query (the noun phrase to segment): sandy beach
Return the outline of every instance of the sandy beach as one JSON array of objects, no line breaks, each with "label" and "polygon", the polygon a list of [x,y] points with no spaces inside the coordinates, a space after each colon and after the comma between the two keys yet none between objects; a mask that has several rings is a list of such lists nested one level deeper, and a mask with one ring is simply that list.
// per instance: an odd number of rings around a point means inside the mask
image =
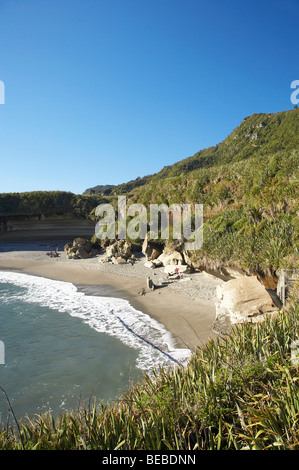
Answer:
[{"label": "sandy beach", "polygon": [[[0,241],[0,270],[14,271],[72,283],[87,294],[94,295],[97,291],[97,286],[101,286],[101,295],[103,295],[103,287],[106,296],[122,298],[128,300],[134,308],[149,315],[163,325],[172,335],[178,348],[188,348],[192,350],[202,346],[210,338],[218,336],[212,331],[212,325],[215,319],[215,296],[216,286],[224,282],[219,278],[207,273],[201,272],[183,275],[182,279],[169,282],[163,268],[150,269],[144,266],[145,257],[140,256],[134,264],[118,265],[100,262],[101,256],[83,260],[67,259],[66,255],[63,250],[63,242],[43,240],[23,243]],[[149,275],[157,287],[154,291],[147,290],[146,279]],[[54,250],[58,248],[59,257],[54,258],[47,256],[47,252]],[[145,289],[145,295],[140,295],[141,289]]]}]

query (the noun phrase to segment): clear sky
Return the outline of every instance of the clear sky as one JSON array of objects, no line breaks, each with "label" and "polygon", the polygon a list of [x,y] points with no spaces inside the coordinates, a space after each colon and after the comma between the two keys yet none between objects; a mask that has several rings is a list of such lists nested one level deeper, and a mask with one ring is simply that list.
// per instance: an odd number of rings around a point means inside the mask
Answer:
[{"label": "clear sky", "polygon": [[40,190],[65,190],[80,194],[87,188],[100,184],[117,184],[159,171],[162,167],[192,155],[201,149],[220,143],[245,117],[253,113],[292,110],[290,83],[299,79],[299,43],[298,38],[299,0],[15,0],[0,0],[0,80],[5,84],[5,103],[0,105],[0,192],[16,192]]}]

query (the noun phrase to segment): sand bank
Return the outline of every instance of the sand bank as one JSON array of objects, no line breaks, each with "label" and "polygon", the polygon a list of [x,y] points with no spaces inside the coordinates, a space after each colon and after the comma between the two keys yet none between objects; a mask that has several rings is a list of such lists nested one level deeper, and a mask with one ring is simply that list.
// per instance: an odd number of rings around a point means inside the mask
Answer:
[{"label": "sand bank", "polygon": [[[62,281],[71,282],[86,293],[94,294],[97,290],[97,286],[101,286],[100,292],[107,296],[118,297],[128,300],[133,307],[147,314],[165,326],[177,343],[177,347],[195,349],[203,345],[209,338],[216,337],[212,330],[212,325],[215,319],[215,288],[224,281],[205,273],[195,273],[184,277],[180,280],[169,283],[162,267],[154,270],[144,266],[145,258],[141,257],[134,265],[116,265],[100,263],[98,258],[92,258],[84,260],[68,260],[62,248],[63,244],[56,241],[54,248],[53,241],[48,243],[44,241],[39,243],[16,244],[0,243],[0,269],[15,271]],[[146,286],[147,275],[151,277],[157,287],[154,291],[149,291]],[[58,246],[59,258],[52,258],[46,255],[47,251],[54,249]],[[145,289],[145,295],[140,295],[141,289]]]}]

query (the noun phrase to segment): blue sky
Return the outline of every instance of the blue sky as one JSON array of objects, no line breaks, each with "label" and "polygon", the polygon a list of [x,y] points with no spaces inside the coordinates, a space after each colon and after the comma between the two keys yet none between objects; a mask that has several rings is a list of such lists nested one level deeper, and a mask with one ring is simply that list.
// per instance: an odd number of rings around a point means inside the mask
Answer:
[{"label": "blue sky", "polygon": [[201,149],[220,143],[245,117],[253,113],[292,110],[290,83],[299,78],[298,44],[299,0],[262,0],[256,1],[224,0],[0,0],[0,79],[5,85],[5,104],[0,104],[0,192],[16,192],[40,190],[65,190],[80,194],[87,188],[100,184],[117,184],[159,171],[162,167],[192,155]]}]

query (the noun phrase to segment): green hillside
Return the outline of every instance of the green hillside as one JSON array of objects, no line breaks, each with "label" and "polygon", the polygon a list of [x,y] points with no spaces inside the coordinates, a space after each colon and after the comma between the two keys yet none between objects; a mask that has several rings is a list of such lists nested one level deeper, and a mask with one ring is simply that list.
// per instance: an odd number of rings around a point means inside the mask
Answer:
[{"label": "green hillside", "polygon": [[[212,147],[201,150],[194,155],[164,168],[156,174],[144,176],[120,185],[113,187],[114,194],[125,194],[129,193],[136,188],[155,182],[159,182],[161,179],[182,176],[184,175],[189,177],[191,172],[198,169],[208,168],[234,162],[238,162],[254,156],[258,156],[262,157],[299,148],[299,109],[276,113],[261,114],[254,114],[243,119],[242,123],[222,142]],[[97,187],[95,187],[93,192],[97,192]]]},{"label": "green hillside", "polygon": [[255,114],[244,119],[240,125],[219,145],[202,150],[193,156],[162,169],[159,173],[132,181],[114,188],[112,202],[117,195],[123,194],[127,195],[127,203],[139,202],[147,206],[151,203],[164,203],[170,205],[174,203],[202,203],[204,207],[204,244],[202,249],[191,254],[195,265],[214,269],[226,265],[232,266],[256,273],[263,277],[273,277],[280,267],[298,267],[298,242],[299,224],[298,220],[299,200],[298,196],[299,178],[299,108],[289,111],[272,114]]}]

